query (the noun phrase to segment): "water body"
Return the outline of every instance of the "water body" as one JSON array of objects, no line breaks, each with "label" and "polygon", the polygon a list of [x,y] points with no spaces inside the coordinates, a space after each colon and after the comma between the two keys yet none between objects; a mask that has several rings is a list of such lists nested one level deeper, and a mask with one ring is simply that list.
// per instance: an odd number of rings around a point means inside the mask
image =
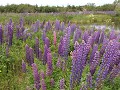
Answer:
[{"label": "water body", "polygon": [[120,32],[120,26],[116,26],[108,25],[101,25],[93,24],[91,25],[82,25],[86,28],[89,28],[102,29],[115,30]]}]

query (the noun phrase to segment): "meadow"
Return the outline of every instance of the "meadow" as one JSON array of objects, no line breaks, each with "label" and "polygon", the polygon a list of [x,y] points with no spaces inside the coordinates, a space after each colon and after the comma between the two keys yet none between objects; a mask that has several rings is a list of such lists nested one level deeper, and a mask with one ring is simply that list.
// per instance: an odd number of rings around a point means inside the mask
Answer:
[{"label": "meadow", "polygon": [[[93,14],[85,15],[80,15],[74,14],[76,15],[67,14],[61,13],[63,14],[45,13],[40,14],[38,13],[23,13],[19,14],[11,13],[2,13],[0,16],[0,90],[120,90],[120,31],[116,29],[117,25],[119,27],[120,18],[109,15],[98,14],[94,15]],[[106,25],[105,29],[100,27],[98,28],[92,27],[89,25],[95,25]],[[111,26],[111,29],[108,29],[107,26]],[[87,24],[87,27],[83,26]]]}]

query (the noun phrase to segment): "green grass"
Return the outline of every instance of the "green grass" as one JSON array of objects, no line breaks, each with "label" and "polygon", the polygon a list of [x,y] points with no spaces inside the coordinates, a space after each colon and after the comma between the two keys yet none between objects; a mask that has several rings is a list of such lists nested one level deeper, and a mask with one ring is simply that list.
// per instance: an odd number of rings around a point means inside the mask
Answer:
[{"label": "green grass", "polygon": [[90,15],[70,15],[60,14],[56,15],[52,14],[45,14],[43,13],[39,14],[41,13],[36,14],[38,13],[34,14],[24,14],[26,15],[22,14],[13,13],[9,13],[5,14],[7,13],[4,13],[0,14],[0,23],[3,23],[4,24],[8,22],[11,17],[12,19],[14,22],[14,23],[18,23],[18,19],[21,17],[23,17],[25,21],[25,25],[28,24],[34,23],[36,20],[44,21],[42,20],[49,21],[47,20],[54,21],[57,19],[61,21],[67,22],[70,21],[74,23],[74,22],[80,24],[89,24],[93,23],[102,24],[113,24],[111,23],[115,21],[110,21],[112,20],[112,16],[108,15],[92,15],[94,16]]}]

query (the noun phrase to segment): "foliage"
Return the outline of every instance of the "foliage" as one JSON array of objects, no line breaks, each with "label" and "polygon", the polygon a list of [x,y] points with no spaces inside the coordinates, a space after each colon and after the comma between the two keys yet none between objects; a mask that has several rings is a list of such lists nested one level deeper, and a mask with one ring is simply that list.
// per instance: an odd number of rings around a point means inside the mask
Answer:
[{"label": "foliage", "polygon": [[116,6],[115,5],[117,4],[106,4],[101,6],[97,6],[93,3],[87,3],[86,5],[82,6],[77,6],[71,5],[73,6],[69,5],[67,7],[59,6],[40,6],[36,5],[24,4],[18,4],[20,5],[13,4],[9,5],[9,4],[4,6],[0,6],[0,11],[1,13],[5,12],[3,13],[7,12],[12,13],[12,12],[17,13],[26,13],[24,12],[33,13],[37,12],[39,13],[43,13],[58,12],[77,12],[84,11],[84,9],[88,11],[114,11],[114,10]]},{"label": "foliage", "polygon": [[[83,31],[82,27],[83,26],[77,22],[81,20],[87,21],[85,20],[89,20],[89,24],[91,24],[95,22],[93,18],[98,21],[103,22],[100,24],[106,24],[106,19],[110,19],[112,17],[105,15],[91,15],[93,16],[85,15],[86,16],[72,15],[67,16],[55,15],[33,14],[27,15],[15,14],[11,13],[13,14],[1,14],[4,16],[0,20],[2,27],[3,32],[4,30],[3,37],[3,41],[0,47],[0,90],[23,90],[31,88],[29,89],[35,90],[36,86],[33,84],[42,84],[41,87],[43,88],[47,88],[47,90],[57,90],[61,89],[70,90],[70,75],[77,76],[79,75],[74,75],[79,73],[81,67],[82,65],[82,71],[80,74],[78,78],[74,77],[76,80],[80,78],[80,79],[76,85],[77,86],[72,89],[74,90],[78,90],[82,87],[86,88],[90,90],[97,88],[96,85],[96,79],[98,76],[98,71],[100,70],[101,64],[104,65],[103,61],[108,60],[109,62],[109,57],[107,57],[107,54],[110,54],[111,58],[115,61],[115,56],[119,54],[114,53],[119,48],[116,48],[119,44],[114,43],[114,40],[119,40],[117,41],[118,43],[120,38],[118,33],[115,31],[110,31],[105,28],[105,30],[101,29],[91,28],[87,27],[83,27],[84,29]],[[110,80],[109,77],[111,75],[110,71],[107,76],[102,83],[102,86],[99,86],[104,90],[115,90],[120,89],[120,78],[118,73],[118,75],[113,78],[115,79]],[[89,59],[93,49],[92,46],[96,44],[98,45],[98,52],[95,54],[94,61],[97,60],[96,62],[93,62],[93,67],[95,63],[96,65],[94,68],[90,67]],[[8,46],[9,39],[7,42],[6,37],[7,39],[6,32],[8,36],[12,34],[7,32],[8,28],[3,28],[8,25],[13,25],[13,32],[12,45]],[[37,50],[41,50],[42,56],[45,55],[47,58],[47,63],[45,66],[43,63],[43,57],[39,58],[36,54]],[[50,47],[46,49],[47,54],[45,53],[44,55],[44,47],[48,42],[43,40],[43,32],[45,32],[45,36],[49,39],[49,45],[46,46]],[[80,31],[78,39],[74,39],[78,42],[73,42],[74,34],[77,30]],[[34,65],[33,63],[31,67],[28,62],[28,60],[32,60],[30,59],[26,60],[26,55],[30,58],[34,59]],[[62,44],[62,48],[61,56],[58,52],[58,47],[61,43]],[[61,24],[64,20],[64,26],[65,26],[63,30],[62,31],[60,27],[58,30],[56,26],[54,25],[61,27]],[[92,77],[89,73],[91,68],[94,69],[95,67],[95,71]],[[28,54],[27,55],[26,53],[26,48],[25,50],[26,43],[30,48],[30,52],[28,49]],[[56,64],[59,58],[60,60],[60,68],[57,67]],[[100,53],[101,58],[97,53],[101,50],[101,47],[103,51],[103,54]],[[26,67],[24,67],[24,73],[23,71],[22,64],[24,59],[24,66],[26,63]],[[105,42],[108,40],[111,46],[110,48]],[[48,70],[47,74],[48,73],[50,69],[51,71],[50,75],[46,76],[46,72]],[[45,75],[42,78],[41,71],[43,71]],[[66,55],[68,59],[64,59],[63,55]],[[51,78],[55,83],[51,85]],[[56,40],[56,44],[53,44],[54,40],[54,37]],[[118,61],[114,66],[118,66],[119,58]],[[55,37],[53,33],[55,30],[56,34]],[[75,24],[76,28],[71,27]],[[93,79],[92,84],[91,83],[91,79]],[[60,40],[62,36],[63,38],[64,39]],[[17,29],[16,26],[20,26]],[[39,81],[36,79],[40,79],[40,83]],[[76,68],[77,66],[80,67],[80,68]],[[101,34],[103,32],[106,34]],[[39,76],[40,74],[40,78],[37,78]],[[31,52],[31,48],[32,50],[32,55]],[[105,19],[104,21],[101,19]],[[59,21],[60,19],[60,23],[58,23]],[[103,39],[102,37],[104,37],[104,41]],[[74,55],[75,57],[73,57],[73,53]],[[74,68],[76,72],[74,72]],[[114,55],[112,58],[113,53]],[[75,59],[76,56],[77,59]],[[11,18],[10,20],[8,19]],[[21,23],[22,20],[22,25]],[[75,22],[77,23],[72,23]],[[17,35],[19,34],[20,36]],[[67,51],[67,55],[66,54]]]}]

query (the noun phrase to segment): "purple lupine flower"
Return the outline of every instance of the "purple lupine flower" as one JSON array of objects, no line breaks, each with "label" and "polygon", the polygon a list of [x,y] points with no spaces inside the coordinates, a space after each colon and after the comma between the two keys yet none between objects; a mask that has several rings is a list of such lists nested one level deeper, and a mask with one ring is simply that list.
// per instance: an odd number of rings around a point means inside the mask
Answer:
[{"label": "purple lupine flower", "polygon": [[82,44],[79,45],[78,48],[75,49],[72,54],[72,60],[73,58],[72,63],[72,71],[71,69],[72,74],[70,76],[70,88],[73,89],[75,85],[79,84],[81,79],[82,73],[86,63],[88,52],[89,54],[90,48],[90,44],[88,44],[83,41],[82,40]]},{"label": "purple lupine flower", "polygon": [[37,32],[40,26],[40,21],[38,19],[35,23],[35,31]]},{"label": "purple lupine flower", "polygon": [[39,28],[39,26],[35,25],[38,23],[33,24],[34,26],[34,32],[37,32]]},{"label": "purple lupine flower", "polygon": [[118,65],[120,62],[120,50],[117,50],[114,56],[112,61],[114,62],[111,64],[115,65]]},{"label": "purple lupine flower", "polygon": [[49,27],[48,28],[48,24],[47,22],[44,26],[44,30],[47,31]]},{"label": "purple lupine flower", "polygon": [[45,77],[44,71],[42,70],[41,69],[40,74],[41,79],[44,79]]},{"label": "purple lupine flower", "polygon": [[73,33],[74,32],[76,28],[76,24],[72,24],[70,27],[71,27],[71,32]]},{"label": "purple lupine flower", "polygon": [[52,56],[49,48],[48,47],[47,58],[47,68],[46,75],[48,76],[52,75],[53,70],[52,63]]},{"label": "purple lupine flower", "polygon": [[23,35],[26,35],[26,31],[28,30],[25,30],[24,26],[22,27],[20,27],[20,36],[22,39],[26,36]]},{"label": "purple lupine flower", "polygon": [[0,24],[0,46],[2,44],[3,40],[3,35],[2,26]]},{"label": "purple lupine flower", "polygon": [[48,76],[51,76],[52,75],[52,71],[47,64],[46,69],[47,67],[46,72],[47,77]]},{"label": "purple lupine flower", "polygon": [[[110,41],[107,46],[106,49],[103,59],[101,69],[102,67],[103,66],[104,70],[103,71],[102,77],[105,78],[106,78],[110,67],[112,63],[113,58],[115,54],[115,53],[119,48],[118,42],[116,40]],[[104,67],[103,65],[105,65]],[[103,63],[104,63],[104,64],[103,64]]]},{"label": "purple lupine flower", "polygon": [[65,82],[64,78],[60,80],[60,90],[65,90]]},{"label": "purple lupine flower", "polygon": [[12,25],[8,25],[8,45],[11,46],[12,45],[13,33],[13,26]]},{"label": "purple lupine flower", "polygon": [[81,33],[83,33],[78,29],[76,27],[76,32],[75,30],[73,38],[73,42],[74,44],[76,40],[77,42],[80,37],[81,37]]},{"label": "purple lupine flower", "polygon": [[20,39],[25,40],[26,38],[26,33],[27,29],[26,31],[23,25],[17,25],[16,27],[17,31],[16,29],[16,35],[17,39]]},{"label": "purple lupine flower", "polygon": [[62,52],[61,55],[66,61],[68,58],[68,54],[69,50],[70,40],[71,30],[69,26],[67,29],[67,32],[64,36],[62,40],[62,48],[61,46],[62,50],[61,48]]},{"label": "purple lupine flower", "polygon": [[98,43],[99,42],[100,32],[101,34],[100,30],[96,31],[95,31],[93,36],[95,43]]},{"label": "purple lupine flower", "polygon": [[47,90],[46,86],[45,81],[43,78],[41,81],[41,90]]},{"label": "purple lupine flower", "polygon": [[90,57],[90,59],[89,63],[91,63],[94,57],[96,52],[98,49],[98,45],[96,43],[93,47]]},{"label": "purple lupine flower", "polygon": [[54,86],[55,82],[53,78],[51,78],[50,81],[50,85],[53,86]]},{"label": "purple lupine flower", "polygon": [[[70,76],[70,88],[73,89],[75,85],[79,83],[81,78],[82,73],[81,75],[82,69],[83,68],[80,61],[78,61],[77,57],[78,59],[78,50],[77,49],[73,52],[72,53],[72,60],[73,58],[72,63],[72,71],[71,69],[72,74]],[[80,51],[80,53],[81,53],[81,52]]]},{"label": "purple lupine flower", "polygon": [[[119,49],[119,46],[117,41],[115,40],[111,40],[108,44],[105,50],[105,52],[102,60],[102,64],[100,66],[99,73],[98,71],[98,76],[96,80],[98,80],[95,82],[98,82],[105,79],[107,76],[109,72],[109,70],[112,64],[111,64],[116,51]],[[97,85],[98,85],[98,84],[97,83]]]},{"label": "purple lupine flower", "polygon": [[89,73],[87,76],[86,83],[87,81],[87,87],[88,89],[92,88],[92,84],[93,80],[92,79],[92,75]]},{"label": "purple lupine flower", "polygon": [[77,40],[74,45],[74,49],[77,50],[79,46],[79,44]]},{"label": "purple lupine flower", "polygon": [[29,63],[31,66],[34,62],[34,53],[32,48],[30,46],[29,51]]},{"label": "purple lupine flower", "polygon": [[100,54],[99,51],[96,51],[93,59],[90,65],[90,72],[92,76],[93,76],[93,75],[95,72],[96,68],[99,63],[100,58]]},{"label": "purple lupine flower", "polygon": [[50,41],[48,37],[47,38],[46,36],[45,41],[44,43],[48,46],[46,47],[50,47]]},{"label": "purple lupine flower", "polygon": [[19,21],[20,27],[23,27],[24,22],[23,18],[20,18],[20,23]]},{"label": "purple lupine flower", "polygon": [[9,25],[12,25],[12,19],[10,17]]},{"label": "purple lupine flower", "polygon": [[94,43],[94,38],[91,36],[89,36],[88,39],[87,43],[89,43],[92,47]]},{"label": "purple lupine flower", "polygon": [[37,58],[39,58],[39,39],[37,38],[35,38],[35,53]]},{"label": "purple lupine flower", "polygon": [[22,72],[24,72],[25,74],[26,70],[26,65],[23,59],[22,61]]},{"label": "purple lupine flower", "polygon": [[42,52],[40,48],[39,49],[39,60],[42,60]]},{"label": "purple lupine flower", "polygon": [[86,44],[89,37],[89,35],[88,31],[85,31],[83,35],[82,36],[82,40],[86,41],[85,42]]},{"label": "purple lupine flower", "polygon": [[46,22],[45,26],[44,27],[45,31],[50,30],[51,26],[50,22]]},{"label": "purple lupine flower", "polygon": [[37,90],[41,89],[40,88],[40,77],[38,71],[37,65],[34,63],[33,62],[32,66],[34,78],[34,82],[36,89]]},{"label": "purple lupine flower", "polygon": [[111,64],[108,71],[109,74],[112,70],[114,66],[114,65],[118,65],[120,62],[120,50],[116,50],[112,58]]},{"label": "purple lupine flower", "polygon": [[42,39],[45,43],[46,34],[45,30],[43,30]]},{"label": "purple lupine flower", "polygon": [[48,26],[49,28],[48,29],[50,30],[52,26],[51,25],[50,21],[48,21]]},{"label": "purple lupine flower", "polygon": [[109,39],[110,40],[112,40],[117,38],[117,35],[115,34],[115,30],[113,30],[110,32]]},{"label": "purple lupine flower", "polygon": [[68,39],[70,39],[71,33],[71,27],[70,26],[66,28],[68,37]]},{"label": "purple lupine flower", "polygon": [[32,24],[30,29],[32,32],[36,32],[35,29],[35,24]]},{"label": "purple lupine flower", "polygon": [[6,43],[8,43],[8,38],[9,40],[8,33],[8,25],[7,23],[4,27],[4,32],[3,30],[4,34]]},{"label": "purple lupine flower", "polygon": [[40,24],[40,21],[38,19],[33,25],[32,23],[31,29],[33,32],[37,32],[39,28]]},{"label": "purple lupine flower", "polygon": [[83,49],[82,53],[83,51],[82,61],[82,65],[85,66],[87,58],[87,56],[90,51],[91,46],[89,42],[87,43],[86,43],[83,41],[82,40]]},{"label": "purple lupine flower", "polygon": [[44,45],[44,49],[43,62],[44,66],[47,62],[47,56],[48,48],[46,44]]},{"label": "purple lupine flower", "polygon": [[52,29],[51,28],[51,24],[49,20],[47,23],[46,21],[45,27],[44,25],[45,31]]},{"label": "purple lupine flower", "polygon": [[109,76],[110,80],[113,80],[120,72],[120,63],[117,65],[115,65],[110,74],[110,78]]},{"label": "purple lupine flower", "polygon": [[56,30],[60,30],[61,25],[60,27],[60,21],[58,20],[56,20],[55,24],[55,28]]},{"label": "purple lupine flower", "polygon": [[102,46],[100,50],[100,55],[102,56],[104,53],[107,45],[109,41],[107,38],[104,38]]},{"label": "purple lupine flower", "polygon": [[64,22],[62,22],[61,25],[61,30],[63,31],[65,27]]},{"label": "purple lupine flower", "polygon": [[61,68],[61,61],[60,56],[57,61],[56,66],[59,68]]},{"label": "purple lupine flower", "polygon": [[26,60],[29,64],[29,47],[26,43],[25,49],[26,53]]},{"label": "purple lupine flower", "polygon": [[[25,41],[26,41],[27,37],[28,39],[28,35],[27,30],[29,29],[25,29],[22,34],[24,34],[22,36],[22,40]],[[32,36],[31,35],[31,37],[32,37]]]},{"label": "purple lupine flower", "polygon": [[40,28],[43,29],[44,28],[45,20],[41,23],[40,24]]},{"label": "purple lupine flower", "polygon": [[48,23],[49,28],[50,30],[52,26],[51,25],[51,24],[49,20]]},{"label": "purple lupine flower", "polygon": [[62,52],[62,57],[66,58],[68,55],[68,40],[67,36],[68,38],[67,33],[63,38],[62,42],[63,40],[62,45],[62,50],[61,48]]}]

